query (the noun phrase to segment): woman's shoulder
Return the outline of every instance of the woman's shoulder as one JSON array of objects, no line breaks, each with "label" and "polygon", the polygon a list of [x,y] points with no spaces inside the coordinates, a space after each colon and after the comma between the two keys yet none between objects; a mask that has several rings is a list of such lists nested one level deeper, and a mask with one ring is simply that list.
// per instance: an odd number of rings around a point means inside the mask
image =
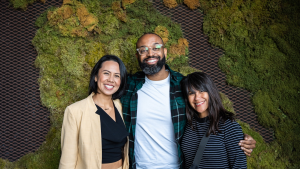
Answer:
[{"label": "woman's shoulder", "polygon": [[88,106],[94,106],[96,109],[96,107],[93,102],[92,97],[91,95],[87,97],[70,105],[66,107],[65,113],[69,112],[68,113],[76,114],[78,112],[84,112],[84,110],[86,110]]},{"label": "woman's shoulder", "polygon": [[114,104],[120,106],[122,106],[120,99],[117,99],[113,100]]},{"label": "woman's shoulder", "polygon": [[232,119],[227,119],[223,124],[223,129],[225,130],[225,134],[228,135],[239,135],[243,133],[242,130],[241,126],[235,121],[230,120]]},{"label": "woman's shoulder", "polygon": [[70,105],[66,107],[73,108],[79,108],[84,106],[82,105],[86,105],[88,101],[89,97],[85,98],[76,102],[71,104],[72,105]]},{"label": "woman's shoulder", "polygon": [[224,127],[226,128],[231,127],[240,127],[240,126],[235,120],[227,119],[226,119],[224,123]]}]

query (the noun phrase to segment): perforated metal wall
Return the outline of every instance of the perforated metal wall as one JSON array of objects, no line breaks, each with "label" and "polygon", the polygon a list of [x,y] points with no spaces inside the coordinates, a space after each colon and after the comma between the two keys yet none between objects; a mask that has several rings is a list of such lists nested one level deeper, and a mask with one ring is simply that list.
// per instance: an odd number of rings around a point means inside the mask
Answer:
[{"label": "perforated metal wall", "polygon": [[34,25],[36,18],[50,6],[60,6],[61,2],[49,0],[46,4],[36,3],[27,7],[29,8],[25,11],[16,10],[9,6],[9,1],[1,0],[0,7],[0,73],[0,131],[0,158],[6,159],[13,161],[18,159],[29,152],[33,152],[42,144],[49,129],[50,125],[49,113],[47,109],[41,105],[39,89],[37,82],[39,76],[38,71],[34,66],[34,62],[37,54],[31,43],[37,29]]}]

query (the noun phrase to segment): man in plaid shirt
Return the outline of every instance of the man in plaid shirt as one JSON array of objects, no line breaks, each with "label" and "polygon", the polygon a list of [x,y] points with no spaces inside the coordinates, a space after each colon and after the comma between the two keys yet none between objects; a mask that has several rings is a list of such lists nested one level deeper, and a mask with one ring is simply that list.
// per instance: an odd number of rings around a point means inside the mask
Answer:
[{"label": "man in plaid shirt", "polygon": [[[180,82],[183,77],[180,73],[172,71],[165,63],[165,59],[167,55],[167,49],[163,47],[163,41],[158,35],[151,33],[147,33],[140,37],[136,45],[137,49],[136,56],[140,66],[143,71],[128,77],[127,82],[127,87],[126,92],[121,99],[123,107],[123,114],[126,127],[129,133],[129,151],[130,167],[134,168],[169,169],[174,169],[183,168],[183,162],[184,158],[180,146],[180,142],[183,135],[186,123],[185,106],[181,91]],[[246,154],[250,155],[256,143],[250,135],[241,145]]]}]

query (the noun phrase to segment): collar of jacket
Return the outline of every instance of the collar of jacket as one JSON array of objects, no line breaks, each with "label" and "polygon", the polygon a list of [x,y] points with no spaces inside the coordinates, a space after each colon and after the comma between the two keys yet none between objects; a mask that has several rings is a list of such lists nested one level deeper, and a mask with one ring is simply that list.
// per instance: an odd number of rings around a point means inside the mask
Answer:
[{"label": "collar of jacket", "polygon": [[[88,103],[88,107],[90,110],[90,112],[94,112],[93,114],[96,114],[98,117],[98,114],[96,112],[98,110],[93,99],[93,96],[96,94],[93,92],[87,97]],[[119,99],[114,99],[116,100],[112,100],[114,104],[115,107],[117,108],[121,115],[121,116],[123,120],[123,116],[121,112],[122,112],[122,105]]]}]

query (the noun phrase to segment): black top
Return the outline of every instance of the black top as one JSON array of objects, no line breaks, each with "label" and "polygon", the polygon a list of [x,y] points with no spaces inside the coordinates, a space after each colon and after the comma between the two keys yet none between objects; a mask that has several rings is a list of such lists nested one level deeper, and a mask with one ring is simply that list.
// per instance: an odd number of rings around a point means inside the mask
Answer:
[{"label": "black top", "polygon": [[96,105],[97,109],[99,109],[95,112],[100,116],[102,140],[102,163],[112,163],[122,159],[122,149],[127,141],[127,136],[129,135],[126,129],[123,121],[118,111],[114,105],[115,113],[115,115],[116,121],[115,121],[100,107]]}]

